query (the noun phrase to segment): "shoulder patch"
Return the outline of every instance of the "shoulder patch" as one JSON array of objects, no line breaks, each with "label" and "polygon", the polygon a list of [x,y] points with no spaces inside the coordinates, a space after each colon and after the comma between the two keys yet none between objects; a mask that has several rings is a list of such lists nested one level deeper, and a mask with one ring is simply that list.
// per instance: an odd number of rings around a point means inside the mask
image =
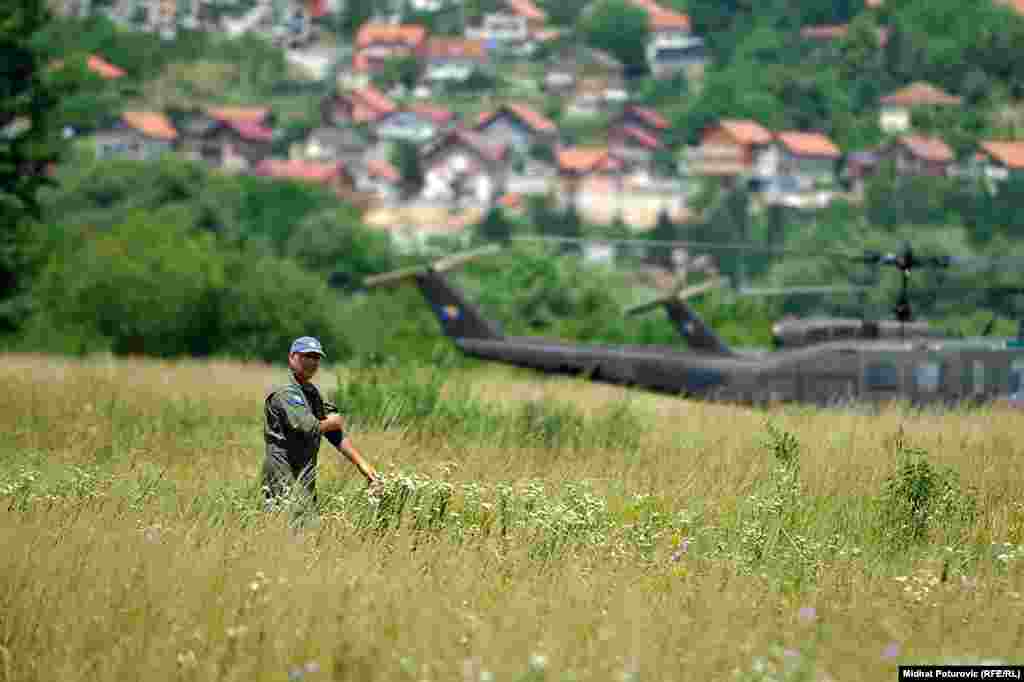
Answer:
[{"label": "shoulder patch", "polygon": [[286,400],[289,404],[294,405],[304,405],[305,401],[303,397],[298,393],[293,391],[289,391],[286,395]]}]

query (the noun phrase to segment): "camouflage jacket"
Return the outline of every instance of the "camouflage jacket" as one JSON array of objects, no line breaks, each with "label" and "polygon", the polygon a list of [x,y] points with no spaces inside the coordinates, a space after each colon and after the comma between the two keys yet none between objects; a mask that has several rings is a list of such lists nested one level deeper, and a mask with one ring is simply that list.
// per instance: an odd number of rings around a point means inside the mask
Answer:
[{"label": "camouflage jacket", "polygon": [[334,405],[324,400],[314,383],[300,384],[289,373],[288,382],[272,390],[265,399],[265,430],[266,458],[289,466],[293,475],[297,477],[304,470],[315,471],[321,436],[318,423],[328,414],[338,412]]}]

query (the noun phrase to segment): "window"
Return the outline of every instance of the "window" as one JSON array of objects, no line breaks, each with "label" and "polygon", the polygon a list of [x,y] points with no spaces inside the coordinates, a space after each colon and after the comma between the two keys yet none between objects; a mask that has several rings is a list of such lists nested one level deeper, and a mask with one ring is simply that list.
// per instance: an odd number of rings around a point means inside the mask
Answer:
[{"label": "window", "polygon": [[1009,379],[1009,392],[1011,396],[1023,398],[1022,391],[1024,391],[1024,359],[1014,359],[1011,364]]},{"label": "window", "polygon": [[983,361],[979,360],[974,360],[972,363],[972,381],[973,387],[972,392],[975,394],[981,394],[985,392],[985,365]]},{"label": "window", "polygon": [[865,382],[868,390],[891,390],[899,388],[899,373],[897,367],[891,363],[877,363],[867,366],[865,373]]},{"label": "window", "polygon": [[919,363],[914,369],[914,377],[915,385],[919,391],[933,393],[939,390],[942,378],[942,368],[940,364],[936,362]]}]

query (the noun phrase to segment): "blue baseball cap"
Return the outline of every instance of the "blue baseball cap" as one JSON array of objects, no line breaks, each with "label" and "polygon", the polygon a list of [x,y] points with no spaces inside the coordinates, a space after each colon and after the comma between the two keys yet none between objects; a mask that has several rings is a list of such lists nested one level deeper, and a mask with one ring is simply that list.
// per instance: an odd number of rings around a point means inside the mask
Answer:
[{"label": "blue baseball cap", "polygon": [[306,336],[298,338],[291,345],[290,353],[315,353],[323,357],[327,357],[319,340],[313,337]]}]

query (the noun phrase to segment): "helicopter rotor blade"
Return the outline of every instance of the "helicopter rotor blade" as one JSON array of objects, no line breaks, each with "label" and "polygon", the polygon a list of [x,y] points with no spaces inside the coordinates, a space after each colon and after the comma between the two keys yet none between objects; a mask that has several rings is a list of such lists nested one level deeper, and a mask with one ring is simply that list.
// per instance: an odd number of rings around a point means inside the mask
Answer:
[{"label": "helicopter rotor blade", "polygon": [[499,245],[493,244],[481,248],[467,251],[443,257],[427,265],[408,267],[381,274],[369,276],[364,279],[364,285],[368,288],[396,284],[430,270],[437,272],[442,272],[489,255],[495,254],[502,249]]},{"label": "helicopter rotor blade", "polygon": [[848,286],[788,286],[775,288],[755,288],[745,287],[736,290],[735,294],[739,296],[766,297],[801,295],[856,293],[870,290],[870,287]]}]

